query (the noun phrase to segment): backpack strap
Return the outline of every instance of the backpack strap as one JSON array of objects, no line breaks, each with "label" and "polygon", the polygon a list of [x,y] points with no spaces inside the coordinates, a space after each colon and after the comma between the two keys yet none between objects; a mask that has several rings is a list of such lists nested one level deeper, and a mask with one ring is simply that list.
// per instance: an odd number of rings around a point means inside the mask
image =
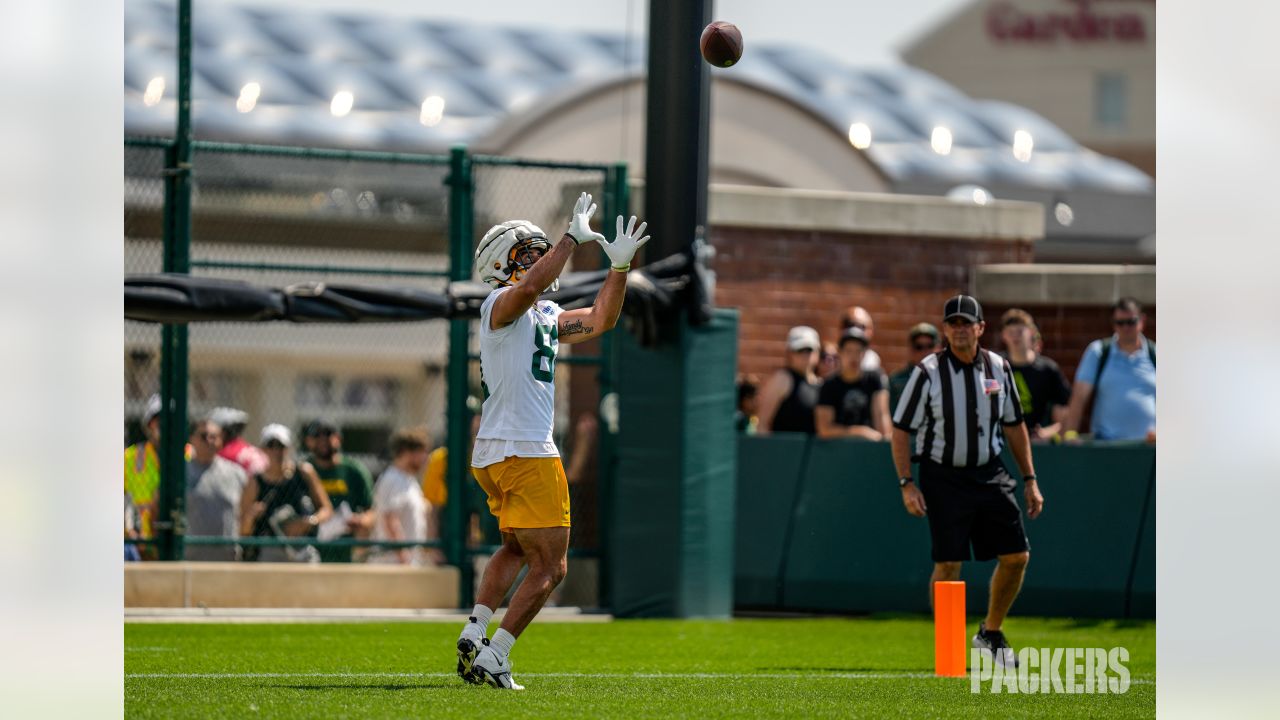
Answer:
[{"label": "backpack strap", "polygon": [[[1103,370],[1108,359],[1111,353],[1113,343],[1111,338],[1104,338],[1102,343],[1097,372],[1094,379],[1094,386],[1096,391]],[[1147,354],[1154,368],[1156,365],[1156,349],[1153,341],[1147,340]]]},{"label": "backpack strap", "polygon": [[1093,385],[1096,391],[1103,371],[1111,353],[1113,343],[1111,338],[1103,338],[1102,343],[1098,366]]}]

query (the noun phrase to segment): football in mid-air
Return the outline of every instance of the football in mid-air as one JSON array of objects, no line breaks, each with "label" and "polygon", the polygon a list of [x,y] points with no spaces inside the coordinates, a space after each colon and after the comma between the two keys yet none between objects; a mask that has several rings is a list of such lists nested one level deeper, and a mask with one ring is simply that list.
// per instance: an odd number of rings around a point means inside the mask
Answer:
[{"label": "football in mid-air", "polygon": [[715,21],[706,26],[701,35],[700,42],[701,54],[707,62],[717,67],[726,68],[731,66],[738,62],[742,54],[743,48],[743,39],[741,33],[735,24],[722,21]]}]

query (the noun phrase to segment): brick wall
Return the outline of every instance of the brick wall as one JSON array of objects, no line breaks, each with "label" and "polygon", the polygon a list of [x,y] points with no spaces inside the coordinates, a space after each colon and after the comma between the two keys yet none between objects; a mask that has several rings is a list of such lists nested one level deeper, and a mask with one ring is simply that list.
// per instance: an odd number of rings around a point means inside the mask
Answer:
[{"label": "brick wall", "polygon": [[[1044,341],[1043,354],[1059,363],[1069,380],[1073,379],[1075,371],[1085,347],[1093,340],[1110,335],[1113,330],[1109,323],[1110,312],[1109,305],[1089,306],[1072,306],[1037,304],[1020,304],[1016,306],[1031,314],[1040,329]],[[1011,305],[984,305],[984,314],[988,321],[988,327],[984,337],[984,346],[993,349],[1000,349],[998,324],[1000,317]],[[1156,312],[1154,306],[1146,305],[1143,310],[1146,316],[1144,335],[1156,341]]]},{"label": "brick wall", "polygon": [[938,324],[941,305],[951,295],[970,288],[970,268],[986,263],[1031,263],[1034,252],[1030,241],[950,239],[800,231],[749,229],[719,226],[711,228],[711,239],[716,249],[717,305],[741,308],[739,371],[765,376],[783,363],[786,332],[794,325],[812,325],[827,342],[838,339],[839,319],[849,305],[865,306],[875,319],[875,347],[888,369],[897,369],[907,362],[906,331],[923,319]]}]

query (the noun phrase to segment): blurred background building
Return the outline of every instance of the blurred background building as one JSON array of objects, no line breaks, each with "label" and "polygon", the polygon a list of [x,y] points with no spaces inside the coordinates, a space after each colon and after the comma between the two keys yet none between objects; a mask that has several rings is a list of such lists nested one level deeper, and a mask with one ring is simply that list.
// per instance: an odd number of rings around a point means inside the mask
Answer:
[{"label": "blurred background building", "polygon": [[1088,148],[1132,164],[1154,178],[1156,165],[1156,0],[974,0],[920,34],[902,49],[902,58],[911,65],[932,73],[970,96],[997,99],[1023,106],[1045,117]]},{"label": "blurred background building", "polygon": [[[713,71],[709,214],[726,304],[744,307],[743,359],[752,368],[774,362],[787,323],[834,324],[837,306],[859,301],[875,313],[886,345],[918,320],[939,294],[997,281],[1001,304],[1036,303],[1041,312],[1083,302],[1072,295],[1083,274],[1101,282],[1086,302],[1092,308],[1120,290],[1111,270],[1073,270],[1075,285],[1045,280],[1062,274],[1044,263],[1154,263],[1154,2],[982,1],[965,6],[904,49],[906,64],[874,69],[852,67],[815,48],[751,43],[739,66]],[[363,13],[197,2],[194,7],[193,114],[195,136],[200,140],[439,154],[460,143],[479,153],[568,161],[626,162],[631,178],[644,178],[645,40],[624,34],[423,20]],[[280,265],[340,264],[438,271],[446,267],[444,169],[405,173],[350,164],[328,167],[248,156],[197,154],[193,254],[206,263],[204,274],[278,286],[318,279],[313,272],[283,270]],[[244,407],[258,424],[278,420],[295,426],[322,414],[344,425],[350,449],[372,453],[394,425],[443,417],[444,325],[290,328],[287,343],[273,324],[230,330],[215,324],[191,329],[192,414],[220,404]],[[164,0],[125,0],[125,132],[128,137],[172,136],[176,103],[176,9]],[[126,272],[159,272],[162,198],[157,150],[126,149],[125,220]],[[580,184],[527,175],[477,190],[477,232],[515,208],[551,230]],[[814,260],[753,266],[754,242],[794,235],[799,243],[816,231],[838,235],[823,245],[848,265],[845,289],[813,283]],[[155,383],[159,329],[129,322],[126,333],[127,410],[137,414]],[[750,311],[768,280],[784,296],[778,317]],[[951,259],[925,266],[933,236],[960,243]],[[438,290],[441,278],[404,276],[392,283]],[[334,272],[326,282],[387,282]],[[984,265],[1027,265],[1024,272],[985,272]],[[893,272],[894,263],[912,263],[919,276]],[[895,364],[902,348],[888,347],[884,359]],[[760,207],[782,208],[773,219],[760,217]],[[254,263],[274,264],[271,271],[247,271]],[[955,214],[946,205],[988,210]],[[1086,335],[1087,320],[1071,320]]]}]

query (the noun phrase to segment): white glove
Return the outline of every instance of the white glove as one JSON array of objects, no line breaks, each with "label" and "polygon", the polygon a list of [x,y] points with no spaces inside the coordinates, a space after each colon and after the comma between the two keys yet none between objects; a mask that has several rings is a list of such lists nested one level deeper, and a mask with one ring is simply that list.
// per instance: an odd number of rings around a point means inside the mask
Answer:
[{"label": "white glove", "polygon": [[605,239],[602,234],[594,232],[590,226],[590,221],[598,206],[593,203],[591,194],[583,192],[576,203],[567,233],[578,245],[594,240],[604,243]]},{"label": "white glove", "polygon": [[602,246],[610,260],[612,269],[617,271],[624,272],[630,270],[630,263],[636,253],[649,239],[648,234],[641,237],[647,226],[647,222],[642,222],[637,229],[636,224],[637,218],[632,216],[624,231],[624,217],[619,215],[616,222],[617,234],[613,242],[606,242],[603,236],[598,236],[597,240]]}]

